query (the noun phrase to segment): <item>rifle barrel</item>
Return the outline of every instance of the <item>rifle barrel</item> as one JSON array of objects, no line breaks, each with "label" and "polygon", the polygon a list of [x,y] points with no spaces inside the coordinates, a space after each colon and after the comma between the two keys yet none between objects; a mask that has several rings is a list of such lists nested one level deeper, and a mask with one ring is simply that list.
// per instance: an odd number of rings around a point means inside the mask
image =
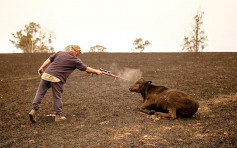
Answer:
[{"label": "rifle barrel", "polygon": [[102,74],[116,78],[122,79],[127,81],[131,81],[125,78],[123,78],[119,76],[109,73],[102,71]]}]

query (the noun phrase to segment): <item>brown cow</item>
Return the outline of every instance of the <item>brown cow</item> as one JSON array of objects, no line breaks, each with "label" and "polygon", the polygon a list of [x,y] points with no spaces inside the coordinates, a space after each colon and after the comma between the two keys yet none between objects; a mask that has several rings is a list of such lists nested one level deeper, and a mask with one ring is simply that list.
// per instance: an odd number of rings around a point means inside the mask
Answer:
[{"label": "brown cow", "polygon": [[150,84],[153,82],[149,81],[145,81],[145,79],[144,78],[140,78],[134,85],[128,89],[132,92],[142,93],[141,94],[143,98],[143,103],[139,111],[149,114],[149,115],[154,114],[160,117],[176,119],[178,116],[181,117],[190,117],[196,113],[198,109],[199,105],[197,101],[193,100],[190,96],[178,90],[170,89],[164,86],[157,86]]}]

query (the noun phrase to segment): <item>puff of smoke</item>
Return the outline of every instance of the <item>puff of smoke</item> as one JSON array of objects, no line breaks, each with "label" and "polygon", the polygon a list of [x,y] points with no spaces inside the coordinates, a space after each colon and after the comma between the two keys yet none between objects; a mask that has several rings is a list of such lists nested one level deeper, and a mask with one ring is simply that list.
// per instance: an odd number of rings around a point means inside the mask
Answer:
[{"label": "puff of smoke", "polygon": [[128,67],[124,68],[118,68],[117,64],[115,64],[113,63],[111,67],[111,69],[112,73],[116,73],[118,76],[126,79],[130,81],[130,82],[134,82],[138,80],[141,76],[142,78],[142,73],[140,69],[126,68]]},{"label": "puff of smoke", "polygon": [[140,69],[134,69],[128,68],[124,68],[124,69],[118,72],[118,74],[119,76],[128,80],[132,82],[133,82],[137,81],[141,76],[142,78],[142,71],[141,73]]}]

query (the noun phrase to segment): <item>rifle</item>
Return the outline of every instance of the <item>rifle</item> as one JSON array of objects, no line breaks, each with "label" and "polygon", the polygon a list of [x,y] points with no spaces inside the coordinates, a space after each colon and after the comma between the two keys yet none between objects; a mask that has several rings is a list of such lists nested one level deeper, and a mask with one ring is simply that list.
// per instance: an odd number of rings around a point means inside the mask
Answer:
[{"label": "rifle", "polygon": [[125,78],[122,78],[122,77],[112,74],[111,71],[106,70],[102,68],[98,69],[101,71],[103,75],[106,75],[111,77],[118,78],[124,80],[129,81],[131,81]]}]

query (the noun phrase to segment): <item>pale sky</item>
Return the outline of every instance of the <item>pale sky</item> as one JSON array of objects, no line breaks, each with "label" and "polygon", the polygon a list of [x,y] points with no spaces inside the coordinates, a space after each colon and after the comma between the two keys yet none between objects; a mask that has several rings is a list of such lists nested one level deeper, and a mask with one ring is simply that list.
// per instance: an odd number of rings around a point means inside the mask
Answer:
[{"label": "pale sky", "polygon": [[9,40],[13,38],[11,34],[24,29],[24,26],[29,24],[31,21],[41,25],[42,29],[53,33],[56,38],[52,41],[56,52],[64,49],[68,45],[79,45],[84,52],[88,52],[90,48],[96,45],[101,45],[107,48],[108,52],[131,52],[134,47],[133,43],[135,39],[140,37],[144,40],[148,40],[153,44],[145,49],[144,52],[181,52],[184,36],[189,36],[194,22],[194,17],[199,9],[205,13],[204,15],[202,28],[208,37],[208,46],[203,50],[207,52],[237,52],[237,0],[0,0],[0,53],[6,53],[19,52]]}]

